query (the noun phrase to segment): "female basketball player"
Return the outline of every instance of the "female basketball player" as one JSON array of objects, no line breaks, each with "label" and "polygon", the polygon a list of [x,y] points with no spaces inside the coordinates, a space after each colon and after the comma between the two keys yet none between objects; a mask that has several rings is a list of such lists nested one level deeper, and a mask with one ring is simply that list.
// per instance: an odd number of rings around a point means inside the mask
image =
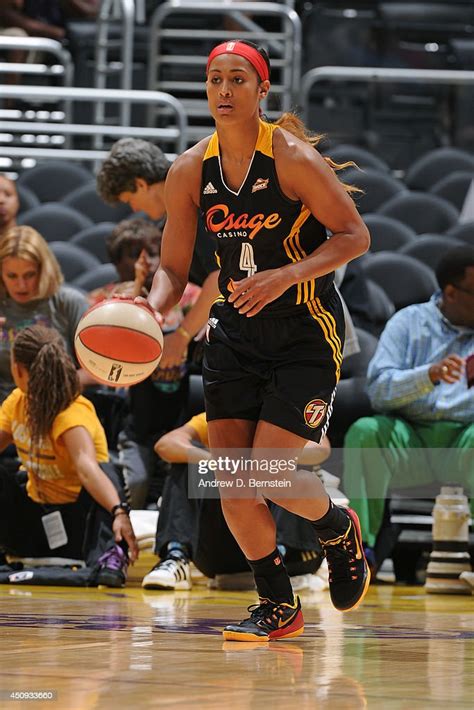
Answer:
[{"label": "female basketball player", "polygon": [[[266,53],[252,44],[236,40],[215,46],[207,62],[207,93],[210,110],[216,124],[216,132],[186,152],[171,167],[165,189],[168,218],[163,238],[162,257],[148,301],[156,311],[165,311],[178,301],[186,284],[199,208],[203,211],[207,229],[217,237],[221,296],[211,309],[203,372],[210,444],[213,449],[250,449],[254,451],[281,449],[298,453],[308,440],[318,441],[326,430],[340,370],[344,335],[341,304],[333,285],[333,270],[368,250],[369,235],[349,195],[335,175],[332,164],[317,153],[297,117],[287,113],[274,125],[260,118],[260,103],[270,91],[270,66]],[[275,543],[275,524],[263,497],[241,498],[222,497],[223,512],[254,573],[260,604],[249,609],[251,618],[225,628],[224,637],[229,640],[257,641],[298,636],[304,629],[299,599],[294,599],[289,579]],[[278,504],[312,521],[329,563],[331,600],[340,611],[354,609],[361,601],[369,585],[369,571],[363,553],[358,520],[354,512],[334,506],[315,476],[308,482],[306,496],[276,497]],[[273,492],[264,495],[273,500]]]}]

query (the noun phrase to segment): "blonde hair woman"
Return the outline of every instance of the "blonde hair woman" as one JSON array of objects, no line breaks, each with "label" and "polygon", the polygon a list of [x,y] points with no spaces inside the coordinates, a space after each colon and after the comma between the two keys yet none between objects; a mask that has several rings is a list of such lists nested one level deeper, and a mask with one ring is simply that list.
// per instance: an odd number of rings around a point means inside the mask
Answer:
[{"label": "blonde hair woman", "polygon": [[[37,324],[55,328],[61,335],[69,353],[73,354],[73,338],[78,321],[88,306],[86,299],[76,290],[63,285],[63,277],[59,264],[43,238],[36,230],[28,226],[16,226],[7,231],[0,241],[0,403],[12,391],[14,384],[10,370],[10,353],[11,345],[17,333],[25,327]],[[79,371],[80,379],[83,385],[90,380],[84,371]]]}]

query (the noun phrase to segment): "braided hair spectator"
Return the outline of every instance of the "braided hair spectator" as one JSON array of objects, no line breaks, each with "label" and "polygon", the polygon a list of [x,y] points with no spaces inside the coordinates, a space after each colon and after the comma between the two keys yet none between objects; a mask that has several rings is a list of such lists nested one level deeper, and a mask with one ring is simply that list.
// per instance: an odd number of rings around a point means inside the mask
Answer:
[{"label": "braided hair spectator", "polygon": [[[16,336],[12,346],[11,371],[16,387],[2,404],[0,411],[0,451],[14,443],[28,478],[25,490],[16,472],[0,467],[0,502],[3,512],[0,524],[0,547],[9,553],[35,557],[49,556],[52,549],[58,557],[85,559],[94,570],[94,579],[97,583],[117,587],[125,583],[129,550],[132,562],[137,558],[138,548],[115,468],[109,461],[105,434],[92,404],[80,394],[79,380],[73,363],[66,351],[61,336],[53,329],[35,325],[21,330]],[[55,531],[50,528],[51,515],[55,516]]]},{"label": "braided hair spectator", "polygon": [[57,415],[69,406],[80,393],[80,384],[76,369],[73,362],[67,353],[60,335],[54,330],[37,326],[24,329],[16,339],[13,349],[13,356],[15,361],[23,365],[29,371],[29,382],[26,411],[27,422],[31,435],[32,446],[38,447],[42,439],[46,437]]}]

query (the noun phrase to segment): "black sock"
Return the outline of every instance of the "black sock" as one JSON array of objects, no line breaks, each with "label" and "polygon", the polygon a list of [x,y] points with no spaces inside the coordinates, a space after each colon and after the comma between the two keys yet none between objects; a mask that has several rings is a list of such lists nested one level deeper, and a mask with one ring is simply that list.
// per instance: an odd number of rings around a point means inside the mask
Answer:
[{"label": "black sock", "polygon": [[349,523],[348,515],[343,508],[336,506],[330,499],[329,504],[329,510],[324,516],[315,521],[311,521],[317,532],[319,538],[323,539],[330,539],[330,538],[343,533],[347,530]]},{"label": "black sock", "polygon": [[265,557],[258,560],[247,560],[253,572],[258,593],[260,598],[269,599],[276,603],[286,603],[293,604],[294,596],[289,577],[281,556],[277,548],[273,552]]}]

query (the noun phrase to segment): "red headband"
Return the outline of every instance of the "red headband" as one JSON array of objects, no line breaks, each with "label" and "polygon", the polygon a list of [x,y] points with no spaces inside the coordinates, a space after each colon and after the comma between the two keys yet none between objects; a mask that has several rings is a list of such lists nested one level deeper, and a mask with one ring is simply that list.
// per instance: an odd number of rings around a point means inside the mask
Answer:
[{"label": "red headband", "polygon": [[225,42],[216,46],[209,55],[206,68],[206,76],[209,71],[210,64],[214,58],[223,54],[229,53],[244,57],[251,63],[262,81],[269,80],[269,70],[266,62],[262,55],[254,48],[238,40],[236,41]]}]

